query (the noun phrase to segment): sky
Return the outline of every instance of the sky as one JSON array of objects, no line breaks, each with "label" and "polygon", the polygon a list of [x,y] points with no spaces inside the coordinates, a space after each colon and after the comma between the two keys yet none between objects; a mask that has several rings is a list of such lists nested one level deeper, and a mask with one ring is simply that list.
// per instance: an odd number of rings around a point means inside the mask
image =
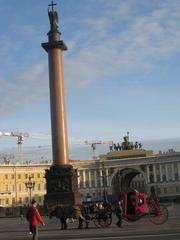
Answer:
[{"label": "sky", "polygon": [[[68,51],[63,51],[63,58],[68,134],[70,148],[83,144],[85,140],[121,141],[128,130],[131,140],[176,139],[180,137],[180,112],[179,108],[180,104],[179,92],[180,86],[179,78],[180,74],[180,0],[61,0],[57,0],[56,10],[59,16],[59,29],[61,33],[61,38],[68,47]],[[24,146],[37,146],[51,145],[51,134],[48,69],[48,56],[41,46],[42,42],[47,42],[47,33],[50,27],[47,11],[50,0],[0,0],[0,64],[1,68],[0,75],[0,131],[5,132],[17,131],[30,133],[30,137],[25,139]],[[6,147],[15,147],[17,140],[12,137],[0,137],[0,152]]]}]

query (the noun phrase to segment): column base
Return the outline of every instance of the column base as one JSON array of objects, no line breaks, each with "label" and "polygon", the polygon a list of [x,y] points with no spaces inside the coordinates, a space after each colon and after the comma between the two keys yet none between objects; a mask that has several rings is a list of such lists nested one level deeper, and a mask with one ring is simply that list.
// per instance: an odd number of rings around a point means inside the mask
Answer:
[{"label": "column base", "polygon": [[77,176],[77,172],[73,167],[72,165],[52,165],[50,169],[46,170],[45,176],[46,180],[46,182],[47,194],[45,195],[44,202],[47,208],[50,208],[54,206],[61,205],[69,206],[77,205],[81,205],[82,203],[81,197],[79,192],[78,191]]}]

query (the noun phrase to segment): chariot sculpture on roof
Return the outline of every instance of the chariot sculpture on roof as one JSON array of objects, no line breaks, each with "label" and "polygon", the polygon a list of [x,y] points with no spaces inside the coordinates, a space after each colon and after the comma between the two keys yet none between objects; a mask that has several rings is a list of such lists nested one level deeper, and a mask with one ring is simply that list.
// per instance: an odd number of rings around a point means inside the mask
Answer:
[{"label": "chariot sculpture on roof", "polygon": [[124,141],[120,144],[120,143],[115,144],[115,143],[111,146],[110,147],[110,151],[117,151],[121,150],[119,151],[126,150],[141,149],[142,149],[142,143],[136,141],[135,143],[129,141],[129,132],[126,133],[128,134],[123,137]]}]

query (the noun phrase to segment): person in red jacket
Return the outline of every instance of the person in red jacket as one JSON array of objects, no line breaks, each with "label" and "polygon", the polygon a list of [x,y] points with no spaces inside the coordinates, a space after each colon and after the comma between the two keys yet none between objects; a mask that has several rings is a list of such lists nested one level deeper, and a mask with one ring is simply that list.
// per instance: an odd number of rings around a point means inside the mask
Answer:
[{"label": "person in red jacket", "polygon": [[36,207],[37,206],[37,202],[34,200],[32,200],[31,204],[32,204],[28,211],[26,216],[27,220],[29,223],[30,230],[32,233],[32,240],[38,240],[38,225],[39,221],[44,227],[45,224],[38,211]]}]

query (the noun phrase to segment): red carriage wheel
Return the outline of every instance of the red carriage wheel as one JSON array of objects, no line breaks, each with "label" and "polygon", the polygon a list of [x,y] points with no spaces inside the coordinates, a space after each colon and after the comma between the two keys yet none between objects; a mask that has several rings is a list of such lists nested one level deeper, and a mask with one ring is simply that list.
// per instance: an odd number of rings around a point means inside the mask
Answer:
[{"label": "red carriage wheel", "polygon": [[149,213],[150,221],[155,224],[161,224],[165,223],[168,219],[168,210],[166,206],[159,204],[154,204],[156,205],[149,204]]}]

